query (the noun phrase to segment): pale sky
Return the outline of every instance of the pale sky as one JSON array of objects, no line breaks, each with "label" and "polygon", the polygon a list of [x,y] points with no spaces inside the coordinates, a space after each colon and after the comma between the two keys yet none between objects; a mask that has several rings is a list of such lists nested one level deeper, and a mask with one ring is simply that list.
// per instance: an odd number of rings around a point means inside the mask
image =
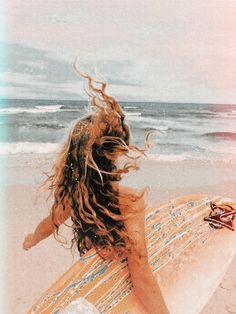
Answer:
[{"label": "pale sky", "polygon": [[80,69],[96,77],[108,81],[108,92],[120,100],[225,103],[236,103],[236,1],[232,0],[135,0],[115,0],[81,0],[46,0],[5,0],[5,5],[1,12],[5,18],[4,29],[0,34],[1,48],[7,52],[7,66],[3,67],[4,57],[0,62],[0,97],[21,98],[68,99],[86,99],[83,81],[72,69],[73,61],[78,57]]}]

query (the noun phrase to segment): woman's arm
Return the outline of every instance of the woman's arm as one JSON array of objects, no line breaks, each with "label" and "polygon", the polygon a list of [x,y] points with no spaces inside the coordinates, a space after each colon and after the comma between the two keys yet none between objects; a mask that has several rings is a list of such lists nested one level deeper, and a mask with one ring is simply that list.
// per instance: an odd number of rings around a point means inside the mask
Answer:
[{"label": "woman's arm", "polygon": [[60,206],[56,208],[54,212],[54,216],[51,214],[41,221],[36,228],[34,232],[35,233],[29,234],[27,235],[23,243],[23,248],[26,250],[30,249],[33,246],[37,245],[39,242],[48,237],[53,233],[55,228],[60,225],[66,220],[70,217],[71,213],[69,206],[63,211]]},{"label": "woman's arm", "polygon": [[[128,207],[133,207],[131,214],[133,213],[135,215],[129,215],[125,222],[125,226],[128,233],[134,243],[134,246],[130,253],[128,253],[128,265],[130,273],[135,294],[142,304],[146,310],[148,314],[165,314],[169,313],[161,292],[160,288],[157,281],[153,275],[148,260],[147,250],[145,238],[145,215],[144,211],[145,205],[143,198],[132,204]],[[121,194],[128,193],[126,198],[128,201],[130,193],[131,194],[136,192],[130,188],[126,189],[122,188]],[[128,212],[124,210],[123,212],[125,216]]]}]

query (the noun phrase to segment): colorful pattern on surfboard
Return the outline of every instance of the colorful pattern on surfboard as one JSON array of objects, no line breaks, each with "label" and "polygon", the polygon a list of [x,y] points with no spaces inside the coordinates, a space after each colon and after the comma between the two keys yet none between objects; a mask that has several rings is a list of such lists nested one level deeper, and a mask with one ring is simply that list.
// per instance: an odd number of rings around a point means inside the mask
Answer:
[{"label": "colorful pattern on surfboard", "polygon": [[[102,259],[96,254],[95,250],[91,250],[68,270],[52,287],[47,290],[29,312],[32,314],[44,314],[48,313],[57,314],[70,303],[80,297],[84,297],[89,301],[94,304],[100,313],[128,313],[122,305],[127,297],[132,291],[131,281],[128,272],[126,259],[120,262],[108,261]],[[198,200],[189,201],[178,205],[178,200],[173,200],[162,206],[157,208],[146,215],[146,233],[149,261],[154,274],[170,262],[185,252],[190,246],[194,246],[205,243],[215,232],[219,232],[210,227],[208,222],[203,220],[210,212],[210,202],[221,203],[231,200],[218,197],[205,197]]]}]

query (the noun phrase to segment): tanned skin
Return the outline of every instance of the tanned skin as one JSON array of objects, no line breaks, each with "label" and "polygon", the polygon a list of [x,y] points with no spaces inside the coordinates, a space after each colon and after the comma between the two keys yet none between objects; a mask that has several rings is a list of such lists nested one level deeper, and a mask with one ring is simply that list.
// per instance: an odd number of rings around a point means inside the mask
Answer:
[{"label": "tanned skin", "polygon": [[[125,226],[129,236],[133,241],[134,245],[134,249],[127,253],[128,265],[129,270],[135,295],[146,311],[147,314],[165,314],[169,313],[165,303],[158,283],[152,273],[148,260],[147,250],[145,236],[145,214],[144,209],[145,205],[142,197],[137,202],[133,203],[132,202],[133,212],[137,214],[127,216],[126,210],[120,206],[121,212],[127,219],[124,220]],[[54,232],[55,224],[58,226],[66,221],[71,215],[71,210],[68,206],[64,211],[56,210],[53,218],[51,214],[40,222],[33,233],[26,236],[22,247],[27,250],[36,245],[41,241],[49,236]],[[130,188],[119,187],[119,191],[122,196],[122,204],[124,199],[129,200],[129,195],[136,192],[136,191]],[[128,202],[124,208],[130,208]]]}]

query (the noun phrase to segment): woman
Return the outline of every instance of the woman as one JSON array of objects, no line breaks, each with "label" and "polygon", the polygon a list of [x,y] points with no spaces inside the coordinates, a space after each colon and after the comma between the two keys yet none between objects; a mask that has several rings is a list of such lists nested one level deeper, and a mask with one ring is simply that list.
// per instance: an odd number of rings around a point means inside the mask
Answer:
[{"label": "woman", "polygon": [[[134,155],[128,156],[133,152],[142,155],[145,151],[130,144],[130,134],[128,126],[124,122],[125,115],[117,102],[105,92],[106,84],[94,81],[88,76],[83,76],[88,80],[89,94],[92,106],[97,109],[94,113],[76,123],[55,166],[54,174],[48,178],[49,186],[53,193],[54,201],[50,215],[39,224],[33,234],[27,235],[22,247],[27,250],[53,233],[58,231],[59,226],[71,217],[73,224],[73,231],[74,237],[71,244],[76,243],[81,256],[94,246],[100,257],[114,259],[127,257],[134,292],[148,313],[154,313],[163,314],[168,312],[159,287],[151,271],[148,260],[144,228],[144,212],[145,208],[144,197],[144,191],[138,191],[131,188],[124,188],[119,183],[123,175],[128,172],[131,168],[135,168]],[[127,156],[129,161],[122,167],[118,167],[117,162],[120,156]],[[95,86],[94,82],[99,84],[99,88]]]}]

